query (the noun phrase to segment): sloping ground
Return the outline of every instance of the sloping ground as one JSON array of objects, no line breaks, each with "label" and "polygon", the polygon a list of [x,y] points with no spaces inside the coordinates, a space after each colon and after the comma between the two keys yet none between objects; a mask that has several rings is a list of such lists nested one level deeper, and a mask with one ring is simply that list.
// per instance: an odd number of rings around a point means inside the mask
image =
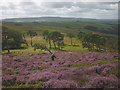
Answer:
[{"label": "sloping ground", "polygon": [[19,56],[14,54],[4,55],[3,56],[2,68],[3,72],[2,81],[3,79],[3,88],[50,88],[93,88],[91,87],[98,88],[116,88],[118,84],[118,74],[117,70],[118,70],[117,66],[118,60],[118,54],[116,53],[106,53],[86,52],[56,52],[55,54],[57,58],[53,61],[50,59],[51,55],[47,53],[35,54],[26,53],[26,54]]},{"label": "sloping ground", "polygon": [[118,23],[116,22],[103,23],[101,22],[86,22],[88,21],[80,22],[71,21],[69,22],[43,22],[39,23],[29,22],[3,22],[3,26],[7,26],[11,28],[23,30],[27,31],[28,30],[33,30],[41,34],[41,32],[45,30],[54,31],[58,31],[62,33],[66,33],[70,32],[74,34],[77,34],[79,31],[92,32],[90,31],[95,32],[100,34],[117,35],[118,33]]}]

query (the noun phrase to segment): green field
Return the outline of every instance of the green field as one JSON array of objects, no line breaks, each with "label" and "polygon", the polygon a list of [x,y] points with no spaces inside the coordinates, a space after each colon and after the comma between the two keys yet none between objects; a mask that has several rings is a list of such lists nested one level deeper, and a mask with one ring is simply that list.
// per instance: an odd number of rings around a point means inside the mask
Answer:
[{"label": "green field", "polygon": [[[65,40],[64,39],[65,45],[63,49],[63,52],[72,51],[88,51],[87,48],[82,48],[82,46],[80,40],[79,40],[75,38],[73,38],[73,45],[74,45],[76,46],[71,46],[70,43],[70,38],[66,37],[64,38]],[[35,51],[33,49],[35,48],[31,47],[30,42],[30,37],[27,36],[26,39],[28,43],[29,47],[28,47],[25,49],[23,49],[11,50],[11,53],[17,53],[15,54],[26,53],[39,53],[45,51],[43,50],[44,51],[39,50]],[[42,36],[35,36],[33,39],[33,43],[38,43],[46,45],[49,47],[48,43],[45,39],[44,40]],[[55,51],[52,43],[52,47],[53,49],[51,51],[55,52],[56,50]],[[7,50],[4,50],[3,53],[7,53]],[[24,44],[21,46],[26,47],[26,45]]]}]

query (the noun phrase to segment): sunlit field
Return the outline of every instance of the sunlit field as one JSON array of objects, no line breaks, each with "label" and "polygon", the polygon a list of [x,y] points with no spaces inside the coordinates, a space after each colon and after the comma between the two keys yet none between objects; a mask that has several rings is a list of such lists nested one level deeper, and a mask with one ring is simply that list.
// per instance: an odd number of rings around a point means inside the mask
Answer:
[{"label": "sunlit field", "polygon": [[[65,45],[63,49],[64,53],[66,51],[86,51],[84,52],[88,51],[87,48],[83,48],[81,43],[80,40],[79,40],[76,38],[71,39],[73,40],[73,45],[72,47],[70,43],[71,41],[69,37],[66,37],[64,38],[65,40],[64,39]],[[11,50],[11,53],[22,53],[20,52],[24,53],[28,53],[26,52],[31,53],[38,53],[43,51],[40,50],[34,51],[34,49],[35,48],[31,47],[30,42],[30,38],[31,37],[27,36],[26,39],[29,46],[30,47],[28,47],[25,49],[23,49]],[[38,35],[40,36],[35,36],[33,39],[33,43],[40,43],[46,45],[47,45],[48,48],[49,46],[48,42],[44,39],[43,40],[43,36]],[[7,53],[7,50],[4,50],[3,53]],[[26,47],[26,46],[24,43],[22,46]],[[56,52],[54,51],[56,50],[52,49],[53,52]],[[53,46],[52,48],[54,48]]]}]

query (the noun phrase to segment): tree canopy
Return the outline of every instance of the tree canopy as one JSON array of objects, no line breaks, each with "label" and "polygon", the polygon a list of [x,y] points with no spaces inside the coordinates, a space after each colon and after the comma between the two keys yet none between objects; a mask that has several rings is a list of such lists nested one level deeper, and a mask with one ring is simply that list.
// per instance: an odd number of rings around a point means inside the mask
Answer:
[{"label": "tree canopy", "polygon": [[19,30],[13,29],[8,27],[2,26],[2,47],[3,45],[2,49],[9,49],[7,48],[12,49],[17,49],[21,47],[21,45],[23,42],[22,32]]}]

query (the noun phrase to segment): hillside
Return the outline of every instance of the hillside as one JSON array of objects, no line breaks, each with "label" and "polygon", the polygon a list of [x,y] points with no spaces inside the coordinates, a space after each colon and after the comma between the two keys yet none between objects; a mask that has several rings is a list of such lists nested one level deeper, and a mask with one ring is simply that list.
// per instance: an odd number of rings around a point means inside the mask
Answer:
[{"label": "hillside", "polygon": [[[22,19],[26,22],[17,21],[16,23],[16,19],[9,21],[3,21],[3,28],[2,45],[6,47],[2,51],[2,88],[118,88],[118,80],[119,76],[118,71],[118,61],[119,57],[117,51],[117,47],[118,43],[117,38],[118,26],[117,22],[93,21],[78,21],[70,20],[62,21],[54,18],[46,22],[33,21],[24,19]],[[73,35],[72,39],[66,34],[70,33]],[[52,59],[53,53],[56,57],[53,61]],[[48,34],[43,34],[43,32],[48,30]],[[61,50],[59,47],[62,41]],[[82,40],[77,38],[82,36]],[[83,34],[79,34],[81,30]],[[14,45],[18,46],[15,48],[14,47]],[[87,33],[91,31],[93,33]],[[20,44],[19,41],[23,41]],[[21,40],[23,37],[24,41]],[[21,38],[16,36],[21,36]],[[47,51],[53,52],[51,53]],[[53,37],[58,36],[60,37]],[[72,45],[71,43],[72,40]],[[56,43],[56,48],[55,46]]]},{"label": "hillside", "polygon": [[94,21],[97,22],[95,21],[100,22],[115,22],[118,20],[116,19],[99,19],[85,18],[80,18],[66,17],[28,17],[26,18],[12,18],[6,19],[2,19],[2,21],[15,22],[54,22],[52,21],[56,22],[67,21]]},{"label": "hillside", "polygon": [[38,32],[42,32],[44,30],[52,30],[59,31],[63,33],[70,32],[74,33],[78,33],[79,31],[83,31],[92,32],[90,31],[94,32],[97,32],[105,34],[109,34],[116,35],[118,34],[118,26],[117,22],[108,22],[110,23],[106,22],[107,23],[103,22],[92,22],[88,21],[90,22],[86,21],[66,21],[64,22],[3,22],[3,25],[11,27],[18,29],[21,29],[26,31],[27,30],[34,30]]},{"label": "hillside", "polygon": [[7,19],[3,19],[3,21],[14,22],[52,22],[55,21],[53,22],[67,21],[99,21],[97,19],[83,18],[77,18],[63,17],[31,17],[29,18],[15,18]]},{"label": "hillside", "polygon": [[2,69],[3,71],[2,78],[3,84],[3,88],[64,88],[62,87],[67,88],[117,88],[118,81],[117,66],[118,53],[105,53],[85,52],[56,52],[55,54],[57,58],[53,61],[50,58],[51,55],[47,53],[29,54],[31,53],[19,54],[12,54],[4,55],[3,58],[3,65]]}]

